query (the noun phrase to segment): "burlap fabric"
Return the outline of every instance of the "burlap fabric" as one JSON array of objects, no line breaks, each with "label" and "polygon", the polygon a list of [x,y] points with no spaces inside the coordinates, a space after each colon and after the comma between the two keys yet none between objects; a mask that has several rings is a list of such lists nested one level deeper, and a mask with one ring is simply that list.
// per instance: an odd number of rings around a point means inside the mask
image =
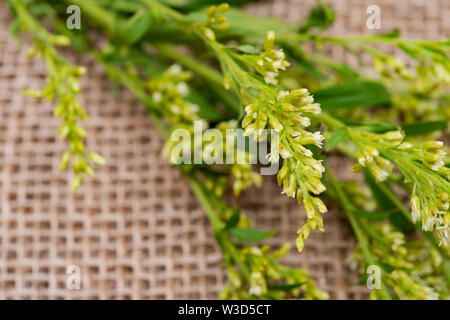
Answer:
[{"label": "burlap fabric", "polygon": [[[88,75],[83,78],[80,99],[90,114],[90,121],[87,125],[89,149],[97,151],[106,157],[109,164],[96,170],[96,179],[87,180],[75,195],[70,192],[71,173],[59,171],[59,157],[66,145],[54,136],[59,122],[52,117],[52,104],[24,97],[22,89],[43,87],[45,71],[42,61],[27,60],[25,46],[21,50],[8,32],[9,14],[3,1],[0,6],[0,297],[11,299],[167,299],[184,298],[195,299],[216,298],[227,275],[221,267],[221,253],[214,240],[206,217],[192,193],[186,180],[160,156],[162,141],[142,106],[126,91],[120,96],[115,95],[101,67],[88,58],[81,58],[69,54],[70,60],[88,67]],[[308,268],[322,289],[328,291],[333,299],[361,299],[367,297],[367,289],[357,285],[359,273],[349,269],[345,261],[355,245],[344,215],[331,204],[325,219],[326,233],[313,232],[302,255],[292,250],[284,260],[288,265]],[[337,21],[331,32],[342,34],[366,34],[366,7],[378,3],[382,9],[382,28],[386,31],[399,26],[406,36],[436,39],[450,34],[450,1],[446,0],[336,0],[332,2],[337,14]],[[277,230],[277,236],[267,243],[275,246],[295,240],[296,228],[305,215],[296,202],[282,196],[272,177],[267,177],[261,190],[251,189],[240,198],[243,211],[256,221],[256,227]],[[248,10],[261,15],[273,15],[292,21],[303,18],[314,1],[278,1],[248,6]],[[82,278],[82,289],[70,290],[66,285],[66,268],[72,264],[80,267]],[[335,158],[331,165],[343,172],[351,166]],[[338,58],[344,52],[336,50],[331,53]]]}]

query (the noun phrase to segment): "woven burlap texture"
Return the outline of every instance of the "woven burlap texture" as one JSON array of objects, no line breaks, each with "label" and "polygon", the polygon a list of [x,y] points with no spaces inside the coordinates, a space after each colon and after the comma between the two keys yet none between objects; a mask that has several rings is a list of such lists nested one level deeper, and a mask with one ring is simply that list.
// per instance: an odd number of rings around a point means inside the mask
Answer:
[{"label": "woven burlap texture", "polygon": [[[21,49],[8,32],[10,15],[3,1],[0,5],[0,292],[0,299],[169,299],[184,298],[195,299],[216,298],[227,276],[221,266],[222,257],[212,235],[210,226],[187,182],[176,168],[171,168],[161,156],[162,141],[142,106],[126,90],[119,96],[115,94],[101,67],[88,58],[68,54],[69,60],[88,67],[88,75],[83,78],[81,100],[90,115],[90,121],[86,125],[89,137],[88,148],[104,155],[108,164],[96,170],[96,178],[86,180],[76,195],[70,192],[71,173],[59,170],[59,157],[65,149],[65,143],[56,138],[58,120],[52,117],[53,104],[22,96],[24,88],[40,88],[44,86],[45,70],[42,60],[27,60],[26,53],[27,41]],[[293,250],[283,261],[291,266],[301,266],[309,269],[321,288],[329,292],[332,299],[367,299],[367,289],[357,285],[359,274],[347,267],[346,260],[355,244],[344,215],[331,204],[330,211],[325,216],[325,233],[313,232],[302,255]],[[450,0],[387,0],[383,1],[337,0],[331,2],[337,13],[336,24],[330,32],[340,34],[369,34],[366,25],[366,7],[376,3],[382,8],[382,29],[386,32],[399,26],[406,36],[434,39],[450,34]],[[267,177],[261,190],[251,189],[240,198],[242,210],[254,220],[257,228],[277,230],[277,235],[267,243],[274,246],[294,241],[297,227],[305,215],[298,205],[281,194],[272,177]],[[274,15],[290,21],[302,19],[315,1],[278,1],[249,5],[248,11],[262,15]],[[79,266],[82,278],[81,290],[71,290],[66,286],[67,268],[72,265]],[[333,159],[332,166],[343,172],[352,164]],[[344,53],[337,49],[331,55],[341,58]]]}]

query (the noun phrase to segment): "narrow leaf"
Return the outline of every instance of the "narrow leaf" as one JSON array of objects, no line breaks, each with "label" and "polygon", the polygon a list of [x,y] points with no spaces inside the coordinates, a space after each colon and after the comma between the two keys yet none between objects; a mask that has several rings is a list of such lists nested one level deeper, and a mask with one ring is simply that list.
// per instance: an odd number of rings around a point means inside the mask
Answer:
[{"label": "narrow leaf", "polygon": [[407,136],[418,135],[424,135],[430,133],[434,131],[442,131],[446,129],[447,127],[447,122],[445,121],[430,121],[428,122],[420,122],[409,124],[404,124],[401,126]]},{"label": "narrow leaf", "polygon": [[122,31],[123,37],[127,42],[129,44],[133,44],[139,41],[145,34],[149,29],[151,25],[152,20],[151,16],[147,10],[141,10],[136,13],[133,17],[124,24]]},{"label": "narrow leaf", "polygon": [[299,283],[287,284],[282,284],[272,285],[268,285],[268,289],[271,290],[286,291],[290,291],[299,287],[304,283],[302,282],[297,282]]},{"label": "narrow leaf", "polygon": [[401,34],[401,31],[398,29],[396,29],[392,31],[387,33],[382,34],[378,35],[381,37],[390,38],[399,38]]},{"label": "narrow leaf", "polygon": [[186,98],[188,101],[198,106],[199,108],[197,113],[200,117],[205,119],[209,121],[218,121],[223,119],[224,117],[213,104],[209,101],[193,87],[189,87],[189,92]]},{"label": "narrow leaf", "polygon": [[387,211],[381,212],[371,212],[355,208],[351,211],[355,214],[362,217],[372,220],[379,221],[384,219],[390,216],[391,214],[392,213]]},{"label": "narrow leaf", "polygon": [[325,147],[325,151],[329,151],[336,147],[339,143],[346,141],[349,137],[348,135],[348,131],[346,127],[342,127],[338,129],[337,129],[330,138],[327,142]]},{"label": "narrow leaf", "polygon": [[251,229],[239,229],[235,228],[230,230],[231,235],[232,234],[239,239],[244,241],[255,242],[259,242],[271,237],[276,233],[273,231],[266,231]]},{"label": "narrow leaf", "polygon": [[399,124],[392,122],[385,121],[381,122],[375,122],[371,123],[363,122],[352,120],[348,118],[336,115],[333,116],[338,119],[342,122],[348,126],[359,127],[369,132],[384,133],[382,132],[391,131],[397,129],[399,126]]},{"label": "narrow leaf", "polygon": [[228,219],[224,228],[225,230],[229,230],[234,228],[238,225],[240,218],[240,211],[238,210],[234,210],[232,216]]},{"label": "narrow leaf", "polygon": [[243,53],[250,54],[258,54],[260,52],[259,49],[251,45],[241,45],[236,48]]},{"label": "narrow leaf", "polygon": [[356,81],[337,85],[314,92],[315,100],[322,105],[323,110],[331,110],[343,108],[347,109],[365,107],[377,106],[387,104],[390,102],[390,95],[386,88],[381,83],[368,81]]},{"label": "narrow leaf", "polygon": [[416,47],[414,46],[405,45],[400,43],[399,45],[398,43],[398,47],[411,57],[416,60],[419,60],[420,58],[420,56]]},{"label": "narrow leaf", "polygon": [[[267,31],[273,30],[279,39],[294,34],[297,26],[292,23],[287,23],[279,19],[268,17],[262,17],[256,16],[235,8],[231,8],[223,13],[230,25],[226,33],[228,37],[233,39],[240,38],[242,43],[258,44],[261,40],[265,38]],[[202,10],[199,11],[191,12],[185,16],[191,21],[198,22],[204,22],[205,12]]]},{"label": "narrow leaf", "polygon": [[320,1],[317,5],[312,8],[305,22],[299,30],[299,32],[306,32],[312,28],[316,28],[325,29],[330,27],[334,23],[335,19],[334,12],[331,6]]},{"label": "narrow leaf", "polygon": [[[380,210],[385,211],[391,212],[391,215],[389,217],[390,222],[399,230],[405,233],[412,231],[411,225],[408,220],[404,217],[398,209],[396,205],[390,200],[379,187],[377,183],[367,171],[364,171],[364,176],[365,180],[371,191],[375,199]],[[389,189],[391,187],[384,182],[381,183],[385,184]]]}]

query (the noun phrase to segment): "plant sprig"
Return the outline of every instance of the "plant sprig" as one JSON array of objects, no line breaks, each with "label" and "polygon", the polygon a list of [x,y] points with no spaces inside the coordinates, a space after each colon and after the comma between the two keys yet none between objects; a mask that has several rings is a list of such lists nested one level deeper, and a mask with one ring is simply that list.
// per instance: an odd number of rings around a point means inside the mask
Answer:
[{"label": "plant sprig", "polygon": [[28,51],[29,57],[38,56],[44,59],[47,70],[47,85],[45,89],[39,90],[31,89],[25,90],[25,94],[37,98],[44,98],[49,101],[55,100],[57,104],[54,110],[54,116],[61,119],[61,124],[58,130],[58,135],[69,142],[69,149],[62,154],[60,168],[66,170],[73,158],[72,168],[76,176],[72,183],[72,190],[76,191],[81,184],[84,174],[94,177],[94,171],[91,164],[104,165],[106,160],[98,153],[86,151],[84,140],[87,135],[86,130],[78,124],[78,120],[86,121],[88,117],[86,112],[76,97],[80,92],[79,77],[86,73],[85,67],[71,65],[65,58],[58,53],[56,46],[70,46],[70,40],[66,36],[51,34],[29,14],[25,5],[19,0],[9,0],[22,31],[28,32],[33,36],[34,46]]},{"label": "plant sprig", "polygon": [[[107,3],[82,0],[66,1],[81,6],[84,13],[110,37],[112,51],[103,52],[87,49],[105,66],[109,76],[130,89],[149,110],[163,136],[167,139],[173,129],[181,127],[191,130],[193,121],[206,119],[198,116],[197,109],[184,93],[193,88],[186,83],[191,74],[166,64],[166,60],[178,62],[198,76],[195,80],[218,94],[208,100],[229,108],[228,112],[218,112],[210,125],[220,129],[236,126],[238,119],[247,134],[259,140],[265,138],[260,130],[268,128],[279,133],[279,139],[270,139],[272,162],[283,161],[277,179],[285,193],[303,203],[307,214],[307,222],[299,231],[297,247],[301,252],[312,229],[323,230],[322,214],[328,209],[316,195],[325,191],[341,204],[348,217],[359,244],[357,253],[365,265],[373,264],[380,265],[383,271],[383,282],[381,291],[373,291],[371,297],[385,299],[397,298],[406,299],[444,298],[449,294],[436,283],[444,279],[450,282],[448,253],[443,245],[448,237],[448,219],[449,170],[444,145],[427,137],[433,130],[435,135],[445,128],[447,114],[441,105],[448,75],[448,42],[401,39],[397,33],[376,36],[334,37],[320,35],[315,30],[328,28],[334,20],[331,8],[322,2],[315,7],[306,21],[296,30],[287,25],[277,40],[269,30],[258,30],[252,40],[248,33],[231,28],[237,23],[233,15],[243,17],[246,13],[228,12],[228,5],[223,4],[211,7],[203,13],[185,14],[155,0],[131,0],[124,8],[114,1],[110,11]],[[326,298],[317,288],[306,270],[285,268],[276,261],[287,249],[271,254],[268,247],[254,247],[250,242],[263,240],[273,233],[250,229],[249,220],[239,211],[229,207],[223,198],[230,180],[236,195],[261,180],[248,164],[220,168],[205,164],[193,166],[180,164],[180,169],[187,176],[196,195],[211,221],[216,239],[223,253],[229,275],[222,298]],[[352,193],[330,174],[327,182],[322,179],[324,168],[317,150],[324,142],[327,155],[334,148],[359,161],[353,171],[362,171],[380,212],[370,212],[355,207],[351,200]],[[320,50],[322,43],[339,44],[354,54],[363,51],[373,56],[378,78],[368,77],[363,71],[325,57]],[[375,43],[391,44],[402,50],[421,63],[416,70],[417,82],[403,62],[374,48]],[[424,236],[420,251],[410,246],[402,234],[412,227],[420,230]],[[412,215],[397,193],[387,183],[388,178],[411,194]],[[143,71],[148,65],[148,57],[166,72],[151,72],[151,80]],[[366,121],[369,114],[364,106],[377,107],[375,122]],[[320,49],[307,54],[300,45],[309,41]],[[238,45],[225,43],[231,36],[246,40]],[[175,46],[181,37],[189,50],[180,51]],[[150,43],[157,56],[148,53],[144,48]],[[314,88],[315,98],[306,90],[304,86]],[[423,111],[439,110],[435,117]],[[433,272],[415,271],[416,266]],[[160,32],[155,39],[145,35]],[[433,254],[440,262],[428,261]],[[331,70],[334,75],[328,79],[324,76]],[[258,47],[266,34],[263,49]],[[184,36],[172,38],[174,31]],[[167,144],[165,149],[170,155],[171,146]],[[230,115],[240,116],[232,122]],[[320,133],[326,125],[325,137]],[[54,69],[64,69],[63,63]],[[422,260],[415,259],[419,251]],[[249,29],[260,28],[257,23]],[[214,68],[218,63],[221,72]]]}]

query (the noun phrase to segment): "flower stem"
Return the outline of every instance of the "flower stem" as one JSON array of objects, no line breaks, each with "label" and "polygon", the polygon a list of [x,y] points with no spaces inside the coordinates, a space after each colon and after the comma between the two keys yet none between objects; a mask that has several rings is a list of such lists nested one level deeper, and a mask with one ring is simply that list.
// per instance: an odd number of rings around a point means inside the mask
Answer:
[{"label": "flower stem", "polygon": [[214,233],[219,245],[221,245],[225,252],[227,252],[230,256],[240,268],[243,273],[247,279],[250,279],[250,272],[247,267],[243,262],[239,255],[237,248],[231,240],[228,233],[223,231],[224,223],[221,221],[204,189],[198,180],[194,175],[190,174],[188,178],[192,188],[197,198],[207,214],[208,217],[213,226]]},{"label": "flower stem", "polygon": [[[331,185],[335,189],[336,193],[336,197],[338,201],[341,205],[349,220],[352,228],[354,232],[360,246],[365,260],[367,264],[372,265],[377,265],[376,261],[371,252],[369,248],[368,239],[364,231],[361,226],[359,218],[354,214],[352,210],[352,206],[350,201],[341,187],[334,177],[326,164],[325,163],[326,171]],[[392,300],[391,295],[387,288],[383,282],[381,282],[380,293],[380,297],[385,300]]]},{"label": "flower stem", "polygon": [[93,21],[98,25],[106,30],[109,35],[114,34],[116,22],[114,16],[99,6],[93,3],[95,1],[87,0],[63,0],[68,4],[74,5],[78,5],[82,10],[83,14],[91,18],[91,21]]},{"label": "flower stem", "polygon": [[188,178],[194,192],[196,196],[206,212],[208,217],[212,224],[214,232],[217,233],[222,229],[224,225],[222,221],[220,220],[207,196],[204,191],[203,188],[199,182],[195,177],[190,175]]}]

